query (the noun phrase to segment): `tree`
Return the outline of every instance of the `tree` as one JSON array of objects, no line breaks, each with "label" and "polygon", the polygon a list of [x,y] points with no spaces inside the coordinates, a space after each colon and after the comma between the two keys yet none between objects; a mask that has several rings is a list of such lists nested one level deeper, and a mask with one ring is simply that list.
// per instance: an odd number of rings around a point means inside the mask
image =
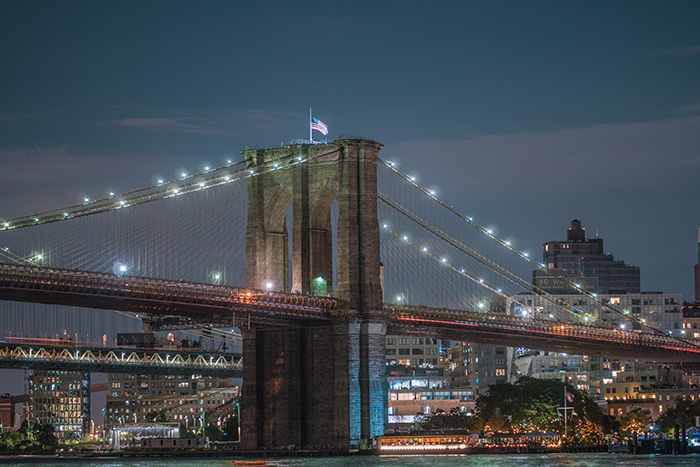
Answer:
[{"label": "tree", "polygon": [[420,429],[426,430],[441,429],[456,429],[477,430],[477,422],[476,417],[467,414],[466,412],[460,411],[459,407],[454,407],[448,412],[438,409],[432,414],[423,417],[420,423]]},{"label": "tree", "polygon": [[224,441],[239,441],[238,436],[238,419],[236,415],[233,415],[226,419],[224,423],[223,436],[222,436]]},{"label": "tree", "polygon": [[223,434],[216,424],[208,424],[205,428],[205,436],[209,438],[209,440],[214,442],[223,440]]},{"label": "tree", "polygon": [[620,428],[623,433],[628,436],[632,436],[634,434],[640,435],[647,432],[652,422],[650,412],[638,407],[636,407],[630,411],[620,420]]},{"label": "tree", "polygon": [[670,408],[659,417],[656,423],[660,426],[665,434],[670,437],[672,436],[676,426],[682,427],[684,424],[687,428],[694,425],[696,416],[700,416],[700,401],[694,402],[692,400],[682,399],[678,398],[674,406]]}]

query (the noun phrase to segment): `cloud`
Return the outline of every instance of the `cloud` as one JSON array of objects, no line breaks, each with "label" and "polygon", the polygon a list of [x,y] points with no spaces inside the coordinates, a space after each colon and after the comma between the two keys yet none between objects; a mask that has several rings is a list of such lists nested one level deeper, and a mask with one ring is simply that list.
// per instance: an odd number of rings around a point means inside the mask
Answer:
[{"label": "cloud", "polygon": [[[588,186],[606,186],[610,187],[637,186],[643,182],[653,182],[655,188],[667,186],[673,180],[678,180],[688,176],[688,170],[697,168],[700,160],[700,117],[690,116],[645,123],[603,124],[554,132],[495,135],[463,140],[429,140],[407,141],[386,147],[385,154],[394,154],[422,172],[430,173],[440,171],[439,179],[453,180],[456,187],[460,183],[503,187],[529,185],[531,193],[540,193],[550,190],[564,190],[576,183],[584,183]],[[450,169],[435,166],[435,160]]]},{"label": "cloud", "polygon": [[216,128],[209,122],[203,119],[195,118],[125,118],[114,123],[118,126],[148,130],[159,131],[171,131],[202,134],[224,134],[228,133]]},{"label": "cloud", "polygon": [[[116,126],[153,131],[219,135],[248,135],[252,131],[275,131],[289,127],[292,121],[302,117],[300,114],[278,111],[243,109],[227,109],[209,112],[189,113],[185,115],[180,112],[174,112],[160,111],[156,109],[131,108],[132,113],[151,114],[146,116],[131,116],[114,120],[97,122],[98,125],[109,126]],[[159,116],[152,116],[155,112]]]},{"label": "cloud", "polygon": [[688,46],[678,47],[666,49],[660,49],[654,50],[650,52],[652,55],[668,57],[688,57],[698,55],[700,55],[700,45],[695,45],[693,46]]},{"label": "cloud", "polygon": [[675,113],[682,114],[687,114],[700,113],[700,104],[688,104],[690,105],[685,105],[677,107],[673,109]]}]

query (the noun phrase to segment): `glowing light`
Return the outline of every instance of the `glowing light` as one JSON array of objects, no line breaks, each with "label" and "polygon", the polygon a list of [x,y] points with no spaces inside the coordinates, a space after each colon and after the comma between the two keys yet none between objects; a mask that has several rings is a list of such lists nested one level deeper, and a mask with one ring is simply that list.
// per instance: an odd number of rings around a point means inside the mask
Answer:
[{"label": "glowing light", "polygon": [[207,172],[211,169],[210,168],[209,166],[205,166],[204,168],[205,172]]},{"label": "glowing light", "polygon": [[422,250],[424,253],[428,251],[427,247],[423,247]]},{"label": "glowing light", "polygon": [[394,162],[390,161],[388,163],[390,167],[394,167],[397,165]]},{"label": "glowing light", "polygon": [[321,276],[320,276],[315,279],[317,283],[323,283],[324,281],[323,277]]},{"label": "glowing light", "polygon": [[164,180],[162,179],[158,179],[158,185],[162,185],[164,182]]},{"label": "glowing light", "polygon": [[441,258],[441,262],[443,263],[447,263],[447,259],[445,258]]},{"label": "glowing light", "polygon": [[64,218],[68,218],[69,217],[69,213],[68,212],[64,212]]},{"label": "glowing light", "polygon": [[121,200],[120,203],[121,206],[123,206],[127,203],[123,200]]},{"label": "glowing light", "polygon": [[435,191],[433,190],[429,190],[429,193],[431,196],[435,196]]},{"label": "glowing light", "polygon": [[478,305],[478,306],[481,310],[484,306],[484,303],[482,302],[481,301]]},{"label": "glowing light", "polygon": [[413,176],[410,176],[409,179],[411,182],[415,182],[416,180],[417,179]]},{"label": "glowing light", "polygon": [[84,200],[85,203],[89,203],[89,201],[90,201],[88,197],[85,197]]},{"label": "glowing light", "polygon": [[584,320],[586,323],[589,319],[589,317],[587,316],[586,317],[585,315]]},{"label": "glowing light", "polygon": [[526,252],[524,252],[523,255],[524,257],[528,257],[528,253]]},{"label": "glowing light", "polygon": [[39,218],[35,218],[35,222],[38,223],[40,222],[40,219]]},{"label": "glowing light", "polygon": [[128,266],[120,262],[118,262],[114,264],[113,269],[114,274],[120,276],[125,275],[128,270]]},{"label": "glowing light", "polygon": [[303,159],[300,155],[298,158],[297,156],[297,161],[301,162]]},{"label": "glowing light", "polygon": [[395,299],[397,302],[401,302],[402,300],[402,296],[398,295],[395,298]]},{"label": "glowing light", "polygon": [[270,290],[272,289],[274,285],[272,281],[266,281],[263,285],[264,288],[269,291]]},{"label": "glowing light", "polygon": [[204,184],[206,183],[202,182],[198,185],[202,188],[206,185]]},{"label": "glowing light", "polygon": [[179,192],[179,188],[178,190],[177,188],[172,191],[176,194],[180,193]]},{"label": "glowing light", "polygon": [[9,228],[10,227],[10,223],[9,222],[5,222],[5,228]]},{"label": "glowing light", "polygon": [[36,258],[40,261],[43,260],[43,256],[42,254],[38,254]]},{"label": "glowing light", "polygon": [[216,281],[220,280],[221,276],[221,274],[220,273],[216,273],[214,276],[214,278]]},{"label": "glowing light", "polygon": [[187,177],[187,173],[186,172],[182,172],[181,174],[181,178],[183,178],[183,179]]},{"label": "glowing light", "polygon": [[460,273],[462,273],[462,275],[465,271],[465,269],[460,269]]},{"label": "glowing light", "polygon": [[255,173],[254,170],[250,170],[249,172],[250,174],[254,174]]},{"label": "glowing light", "polygon": [[580,284],[579,283],[575,283],[577,284],[574,284],[576,288],[580,288]]},{"label": "glowing light", "polygon": [[491,229],[487,229],[486,232],[487,234],[491,235],[493,233]]},{"label": "glowing light", "polygon": [[484,282],[484,281],[481,277],[479,280],[480,285],[481,284],[485,283]]},{"label": "glowing light", "polygon": [[274,163],[274,168],[278,168],[279,166],[279,164],[278,163]]},{"label": "glowing light", "polygon": [[546,265],[543,263],[541,263],[540,266],[543,270],[544,269],[546,268]]},{"label": "glowing light", "polygon": [[497,290],[497,293],[501,293],[502,291],[501,287],[500,289],[499,287]]},{"label": "glowing light", "polygon": [[511,244],[510,241],[505,241],[505,245],[508,246],[512,245]]},{"label": "glowing light", "polygon": [[470,216],[468,219],[469,222],[472,222],[473,220],[472,216],[471,218]]},{"label": "glowing light", "polygon": [[382,225],[383,229],[387,229],[388,227],[388,223],[387,225],[386,223]]},{"label": "glowing light", "polygon": [[109,195],[110,197],[114,197],[115,193],[114,195],[114,192],[110,192]]},{"label": "glowing light", "polygon": [[408,237],[405,235],[402,237],[403,241],[408,241]]},{"label": "glowing light", "polygon": [[225,179],[225,181],[230,181],[230,177],[228,176],[226,176]]},{"label": "glowing light", "polygon": [[232,160],[230,159],[228,159],[227,162],[228,165],[231,165],[232,164]]}]

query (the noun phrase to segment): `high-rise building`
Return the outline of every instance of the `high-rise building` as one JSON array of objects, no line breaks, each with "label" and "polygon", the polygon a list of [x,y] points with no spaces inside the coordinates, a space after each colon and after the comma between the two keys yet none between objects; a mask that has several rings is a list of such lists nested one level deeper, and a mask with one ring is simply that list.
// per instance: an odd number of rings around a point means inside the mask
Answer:
[{"label": "high-rise building", "polygon": [[30,419],[37,423],[44,424],[48,423],[54,426],[56,436],[60,439],[81,439],[89,433],[90,419],[89,374],[84,372],[50,371],[35,371],[29,378],[30,414]]},{"label": "high-rise building", "polygon": [[556,280],[556,276],[572,280],[579,284],[581,290],[595,293],[610,294],[640,293],[640,271],[638,267],[625,264],[624,261],[616,260],[612,254],[605,253],[603,247],[603,238],[588,239],[580,221],[575,219],[568,230],[566,241],[551,241],[543,244],[543,261],[548,271],[533,270],[533,285],[549,293],[566,293],[570,291],[565,283]]}]

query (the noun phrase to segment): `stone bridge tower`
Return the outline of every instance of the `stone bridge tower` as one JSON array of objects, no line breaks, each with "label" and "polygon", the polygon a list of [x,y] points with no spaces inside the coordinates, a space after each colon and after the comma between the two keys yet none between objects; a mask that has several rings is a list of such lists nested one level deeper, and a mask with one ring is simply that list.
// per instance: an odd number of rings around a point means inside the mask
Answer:
[{"label": "stone bridge tower", "polygon": [[[256,174],[249,178],[246,246],[248,287],[306,293],[333,293],[333,253],[331,207],[334,199],[338,204],[336,297],[342,302],[342,314],[329,325],[310,324],[284,328],[262,327],[243,331],[244,359],[241,447],[248,449],[289,445],[330,445],[346,450],[382,433],[387,414],[384,344],[386,325],[383,319],[377,211],[377,161],[381,144],[370,140],[350,139],[321,144],[302,144],[273,149],[243,151],[248,169]],[[291,262],[288,247],[290,242],[285,215],[292,205]]]}]

